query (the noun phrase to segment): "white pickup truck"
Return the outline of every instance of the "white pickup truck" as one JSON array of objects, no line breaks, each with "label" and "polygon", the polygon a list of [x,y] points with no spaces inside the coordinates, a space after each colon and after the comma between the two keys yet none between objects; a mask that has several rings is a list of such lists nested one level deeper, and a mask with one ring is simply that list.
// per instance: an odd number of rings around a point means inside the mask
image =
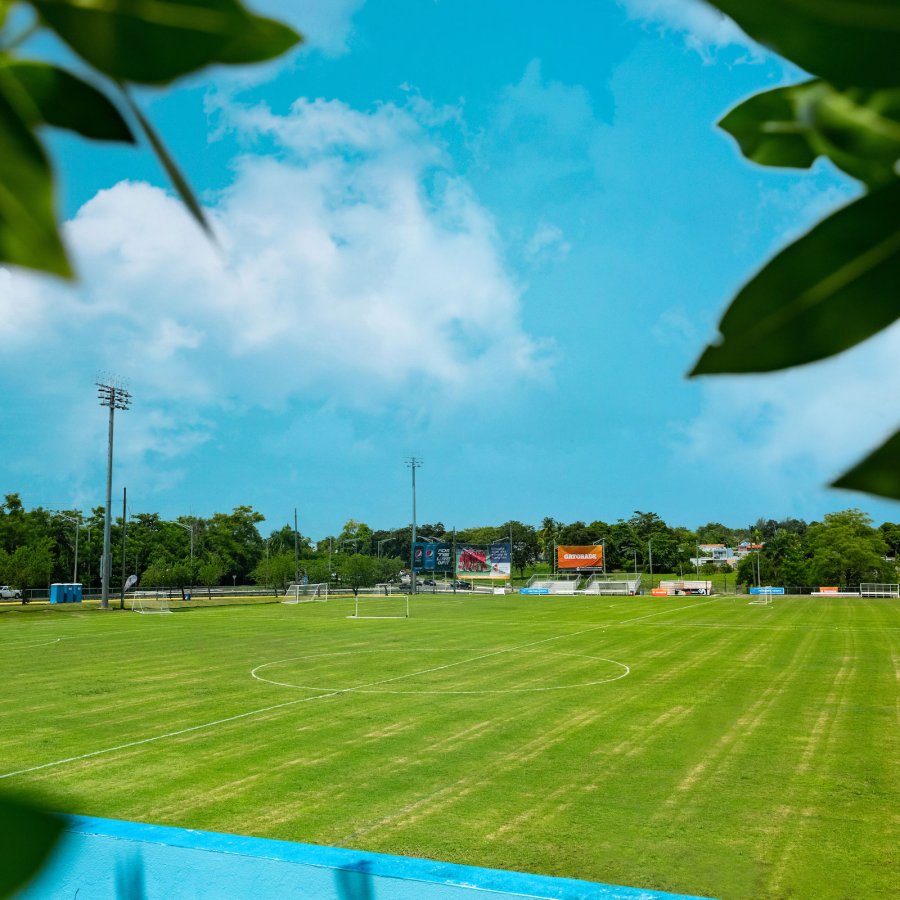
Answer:
[{"label": "white pickup truck", "polygon": [[20,590],[10,588],[8,585],[0,585],[0,599],[21,599],[22,595]]}]

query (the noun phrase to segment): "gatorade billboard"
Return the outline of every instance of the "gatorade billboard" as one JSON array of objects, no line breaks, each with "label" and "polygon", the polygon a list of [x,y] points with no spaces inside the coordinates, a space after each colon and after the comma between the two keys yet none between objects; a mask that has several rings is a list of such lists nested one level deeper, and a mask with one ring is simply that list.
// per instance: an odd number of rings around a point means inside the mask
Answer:
[{"label": "gatorade billboard", "polygon": [[569,546],[559,545],[557,549],[557,570],[591,569],[603,569],[603,549],[601,545],[575,546]]}]

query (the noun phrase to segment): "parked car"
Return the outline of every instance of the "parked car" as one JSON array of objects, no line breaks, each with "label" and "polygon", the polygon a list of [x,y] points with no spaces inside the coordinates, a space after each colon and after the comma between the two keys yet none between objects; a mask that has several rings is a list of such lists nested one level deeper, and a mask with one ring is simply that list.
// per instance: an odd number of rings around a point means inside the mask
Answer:
[{"label": "parked car", "polygon": [[0,586],[0,599],[22,599],[22,594],[21,590],[11,588],[7,585]]}]

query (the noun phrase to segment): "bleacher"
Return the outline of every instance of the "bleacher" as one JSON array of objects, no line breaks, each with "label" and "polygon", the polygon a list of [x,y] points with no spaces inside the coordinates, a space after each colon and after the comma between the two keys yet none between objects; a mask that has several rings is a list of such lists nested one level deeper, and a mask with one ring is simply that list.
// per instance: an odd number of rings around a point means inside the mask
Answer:
[{"label": "bleacher", "polygon": [[900,598],[900,585],[888,583],[860,583],[859,595],[865,597],[877,597]]},{"label": "bleacher", "polygon": [[584,588],[583,593],[591,595],[609,595],[632,596],[640,593],[641,585],[641,575],[627,573],[617,574],[613,573],[609,575],[597,575],[591,576]]},{"label": "bleacher", "polygon": [[575,595],[578,582],[578,577],[569,577],[544,574],[532,576],[527,585],[527,589],[540,590],[546,590],[549,594],[558,595]]}]

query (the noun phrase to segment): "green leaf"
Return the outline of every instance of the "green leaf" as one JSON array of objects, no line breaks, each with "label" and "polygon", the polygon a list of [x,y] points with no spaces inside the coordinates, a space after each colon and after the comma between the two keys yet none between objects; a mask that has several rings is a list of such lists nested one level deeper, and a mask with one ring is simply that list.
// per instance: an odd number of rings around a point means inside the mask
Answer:
[{"label": "green leaf", "polygon": [[129,127],[117,109],[103,93],[83,80],[56,66],[34,61],[12,62],[6,66],[7,72],[18,81],[31,102],[30,112],[34,113],[27,124],[33,126],[45,124],[70,130],[92,139],[134,143],[134,138]]},{"label": "green leaf", "polygon": [[804,97],[809,94],[810,86],[818,81],[779,88],[756,94],[735,107],[720,120],[719,126],[735,138],[744,156],[762,165],[808,169],[818,154],[811,148],[809,139],[810,129],[808,123],[800,119],[798,112]]},{"label": "green leaf", "polygon": [[84,59],[97,69],[116,79],[141,83],[164,83],[213,63],[255,62],[275,57],[300,41],[300,36],[287,26],[250,14],[238,0],[30,0],[46,23]]},{"label": "green leaf", "polygon": [[43,811],[32,804],[7,798],[0,798],[0,898],[10,897],[32,879],[49,855],[63,829],[63,821],[59,816]]},{"label": "green leaf", "polygon": [[833,487],[859,491],[900,500],[900,431],[898,431],[876,450],[832,483]]},{"label": "green leaf", "polygon": [[729,16],[751,37],[789,59],[807,71],[841,87],[900,87],[900,4],[895,0],[709,0],[712,4]]},{"label": "green leaf", "polygon": [[823,84],[806,111],[812,132],[812,143],[818,150],[846,172],[872,186],[887,183],[898,176],[897,164],[900,159],[900,89],[871,92],[853,89],[840,92]]},{"label": "green leaf", "polygon": [[50,165],[41,145],[27,125],[21,109],[28,104],[19,82],[0,66],[0,261],[71,278],[73,274],[57,227],[53,193],[53,181]]},{"label": "green leaf", "polygon": [[155,152],[182,200],[201,227],[212,237],[212,232],[211,228],[200,205],[194,196],[189,184],[180,171],[174,160],[170,155],[155,130],[122,85],[123,96],[137,119]]},{"label": "green leaf", "polygon": [[246,64],[260,62],[277,57],[302,41],[302,37],[289,27],[275,20],[258,16],[252,16],[250,26],[234,40],[225,45],[218,55],[217,62],[228,64]]},{"label": "green leaf", "polygon": [[736,296],[720,323],[721,341],[706,348],[690,375],[770,371],[800,365],[834,355],[858,343],[891,324],[900,314],[900,179],[874,191],[836,212],[771,260]]},{"label": "green leaf", "polygon": [[864,91],[857,89],[838,91],[827,83],[817,80],[756,94],[731,110],[718,124],[736,139],[744,155],[759,164],[771,166],[807,168],[818,155],[826,156],[847,173],[871,186],[887,183],[897,176],[896,163],[900,156],[900,90]]}]

